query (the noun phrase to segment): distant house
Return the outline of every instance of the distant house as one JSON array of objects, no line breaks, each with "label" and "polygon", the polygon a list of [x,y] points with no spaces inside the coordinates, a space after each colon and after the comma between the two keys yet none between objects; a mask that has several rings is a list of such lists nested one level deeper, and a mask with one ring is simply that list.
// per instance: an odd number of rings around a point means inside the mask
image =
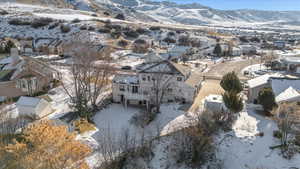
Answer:
[{"label": "distant house", "polygon": [[31,97],[27,97],[24,96],[20,97],[16,104],[19,114],[19,116],[26,116],[30,117],[34,119],[40,119],[52,113],[53,111],[52,107],[51,109],[51,104],[45,100],[41,98]]},{"label": "distant house", "polygon": [[201,78],[199,75],[193,74],[191,72],[187,67],[177,64],[171,61],[164,61],[153,63],[147,63],[143,64],[138,67],[138,72],[134,74],[119,74],[114,77],[113,82],[113,101],[115,102],[129,104],[150,105],[154,102],[153,97],[154,93],[154,86],[153,81],[155,81],[157,77],[157,74],[164,79],[168,79],[168,87],[164,90],[165,93],[162,99],[163,102],[181,101],[184,102],[193,102],[194,98],[198,92],[201,84]]},{"label": "distant house", "polygon": [[285,52],[280,52],[276,55],[280,58],[271,62],[271,68],[275,70],[284,70],[290,73],[300,74],[300,50],[293,50],[295,51]]},{"label": "distant house", "polygon": [[14,54],[13,52],[10,57],[6,58],[0,60],[0,96],[1,100],[27,95],[31,95],[40,91],[42,91],[46,88],[52,87],[53,80],[57,79],[59,74],[57,71],[46,64],[36,59],[26,56],[22,56],[21,58],[18,54],[16,50]]},{"label": "distant house", "polygon": [[294,79],[288,78],[271,78],[270,81],[271,87],[274,93],[276,101],[279,102],[285,102],[300,101],[300,79],[292,78]]},{"label": "distant house", "polygon": [[49,45],[48,43],[48,54],[58,55],[62,55],[63,53],[63,41],[58,39],[53,40]]},{"label": "distant house", "polygon": [[284,41],[274,41],[273,43],[274,47],[276,47],[278,49],[284,49],[286,46],[286,42]]},{"label": "distant house", "polygon": [[240,45],[239,48],[240,48],[243,55],[254,54],[257,52],[257,48],[255,46],[251,45]]},{"label": "distant house", "polygon": [[266,74],[248,81],[249,88],[248,91],[248,101],[251,102],[256,103],[258,102],[257,98],[259,93],[262,88],[268,87],[272,88],[273,91],[275,96],[276,101],[280,102],[284,102],[290,100],[298,99],[298,94],[297,94],[300,89],[300,79],[296,77],[286,76],[279,74]]},{"label": "distant house", "polygon": [[237,57],[242,55],[242,50],[238,47],[233,47],[232,50],[232,56],[233,56]]},{"label": "distant house", "polygon": [[256,103],[258,102],[257,98],[260,90],[267,87],[271,87],[271,85],[269,81],[271,77],[283,77],[281,78],[285,77],[280,74],[266,74],[264,75],[263,75],[253,79],[247,81],[249,87],[248,92],[248,101],[251,102]]},{"label": "distant house", "polygon": [[170,48],[167,53],[170,57],[171,60],[181,59],[191,48],[192,47],[186,46],[175,46],[171,48]]}]

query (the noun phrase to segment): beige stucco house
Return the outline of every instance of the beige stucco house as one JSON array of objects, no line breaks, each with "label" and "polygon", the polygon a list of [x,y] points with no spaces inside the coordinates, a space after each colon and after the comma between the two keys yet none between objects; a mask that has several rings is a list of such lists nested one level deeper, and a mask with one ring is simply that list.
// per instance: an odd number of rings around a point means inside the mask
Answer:
[{"label": "beige stucco house", "polygon": [[[201,76],[196,75],[191,73],[188,67],[175,63],[171,61],[163,61],[159,62],[151,63],[146,63],[139,66],[137,72],[132,74],[119,74],[114,77],[113,82],[113,101],[115,102],[127,104],[143,105],[147,106],[153,104],[154,100],[155,87],[160,86],[161,90],[160,92],[164,92],[163,97],[160,93],[159,96],[162,96],[162,102],[172,102],[176,101],[185,102],[192,102],[197,94],[201,85]],[[155,81],[158,82],[159,86],[155,84]]]},{"label": "beige stucco house", "polygon": [[0,60],[0,100],[4,100],[8,98],[12,98],[20,96],[28,95],[32,95],[45,89],[52,86],[53,80],[58,78],[59,73],[57,71],[46,64],[36,59],[26,56],[19,56],[16,51],[12,52],[11,56]]}]

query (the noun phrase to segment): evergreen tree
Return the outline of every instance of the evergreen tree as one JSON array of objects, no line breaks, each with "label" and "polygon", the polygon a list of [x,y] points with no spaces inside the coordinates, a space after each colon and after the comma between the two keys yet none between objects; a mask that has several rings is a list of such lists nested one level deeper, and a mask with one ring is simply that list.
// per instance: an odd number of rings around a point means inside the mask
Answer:
[{"label": "evergreen tree", "polygon": [[222,49],[220,44],[218,43],[217,43],[214,49],[213,54],[214,54],[218,57],[220,57],[222,53]]},{"label": "evergreen tree", "polygon": [[262,105],[265,111],[268,112],[272,111],[277,105],[275,101],[275,96],[271,88],[264,88],[260,90],[258,96],[258,103]]},{"label": "evergreen tree", "polygon": [[228,92],[231,91],[236,93],[240,93],[243,89],[242,85],[238,77],[235,72],[230,72],[223,76],[222,80],[221,80],[220,84],[223,89]]},{"label": "evergreen tree", "polygon": [[238,112],[242,111],[243,107],[243,102],[242,98],[235,93],[236,92],[231,91],[227,92],[227,91],[221,96],[223,96],[223,100],[225,105],[230,111],[234,113],[238,113]]}]

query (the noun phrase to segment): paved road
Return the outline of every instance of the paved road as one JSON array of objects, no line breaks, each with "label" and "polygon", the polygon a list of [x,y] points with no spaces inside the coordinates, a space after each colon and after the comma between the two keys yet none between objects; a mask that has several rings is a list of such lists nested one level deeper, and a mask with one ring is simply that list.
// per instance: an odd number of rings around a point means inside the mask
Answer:
[{"label": "paved road", "polygon": [[201,89],[198,94],[194,101],[193,105],[190,107],[189,112],[192,113],[197,112],[197,111],[202,104],[202,100],[207,96],[211,94],[221,94],[224,92],[220,85],[220,80],[217,79],[221,79],[223,75],[230,72],[235,71],[241,79],[247,79],[246,77],[242,75],[241,71],[246,67],[251,65],[260,63],[258,59],[254,60],[231,61],[217,64],[211,66],[209,71],[200,75],[207,77],[211,76],[212,77],[219,77],[217,78],[206,78],[203,84],[202,85]]},{"label": "paved road", "polygon": [[234,61],[230,61],[213,65],[211,66],[209,71],[203,74],[203,75],[208,76],[212,76],[221,77],[226,74],[230,72],[235,71],[241,79],[242,78],[246,78],[242,75],[241,70],[250,65],[251,65],[260,63],[259,59],[252,59],[250,60]]}]

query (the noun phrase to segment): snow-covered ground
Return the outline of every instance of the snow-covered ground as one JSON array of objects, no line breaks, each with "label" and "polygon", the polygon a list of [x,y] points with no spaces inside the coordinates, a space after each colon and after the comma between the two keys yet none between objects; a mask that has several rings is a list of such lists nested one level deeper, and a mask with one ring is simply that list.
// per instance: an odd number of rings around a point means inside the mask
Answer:
[{"label": "snow-covered ground", "polygon": [[[220,142],[227,134],[232,135],[232,137],[228,137],[224,139],[218,147],[217,156],[219,159],[223,160],[224,164],[224,169],[254,169],[258,168],[269,169],[289,169],[293,167],[300,167],[300,153],[290,160],[284,159],[280,154],[280,150],[276,149],[272,150],[268,147],[280,144],[279,140],[273,137],[273,131],[278,130],[277,125],[274,121],[258,114],[255,111],[255,107],[249,104],[246,109],[247,110],[240,113],[238,118],[233,127],[233,131],[228,133],[223,133],[218,136],[216,140],[216,144]],[[263,132],[265,136],[257,136],[257,134]]]}]

